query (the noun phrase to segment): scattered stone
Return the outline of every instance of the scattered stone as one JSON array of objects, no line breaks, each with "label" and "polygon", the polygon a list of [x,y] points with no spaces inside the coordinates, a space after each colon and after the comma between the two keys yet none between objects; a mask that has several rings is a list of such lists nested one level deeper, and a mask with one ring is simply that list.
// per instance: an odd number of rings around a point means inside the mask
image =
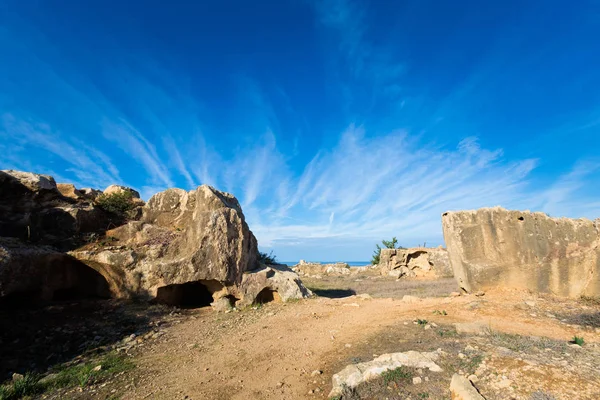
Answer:
[{"label": "scattered stone", "polygon": [[311,374],[311,376],[314,376],[312,377],[320,375],[324,372],[321,370],[314,370]]},{"label": "scattered stone", "polygon": [[452,400],[486,400],[477,390],[468,379],[463,376],[456,374],[454,374],[451,381],[450,388],[451,396]]},{"label": "scattered stone", "polygon": [[421,384],[422,382],[422,378],[420,377],[413,377],[412,381],[414,385]]},{"label": "scattered stone", "polygon": [[485,294],[485,292],[480,290],[481,291],[477,291],[475,294],[475,296],[480,297],[484,296]]},{"label": "scattered stone", "polygon": [[411,277],[453,277],[447,251],[441,247],[436,248],[416,247],[417,248],[399,249],[382,249],[380,255],[380,261],[377,267],[381,270],[381,274],[400,278],[404,276]]},{"label": "scattered stone", "polygon": [[98,372],[102,370],[102,365],[98,365],[92,369],[92,371],[97,372]]},{"label": "scattered stone", "polygon": [[213,309],[214,310],[218,312],[231,312],[233,307],[230,299],[225,297],[221,297],[221,298],[215,300],[210,304]]},{"label": "scattered stone", "polygon": [[13,373],[12,376],[12,381],[14,382],[18,382],[24,379],[24,376],[21,374],[17,373]]},{"label": "scattered stone", "polygon": [[329,395],[330,398],[341,394],[344,386],[353,388],[364,382],[377,377],[387,370],[392,370],[402,366],[417,368],[426,368],[433,372],[439,372],[443,370],[434,362],[440,358],[440,352],[423,352],[410,351],[402,353],[396,353],[384,354],[371,361],[348,365],[342,371],[332,376],[332,390]]},{"label": "scattered stone", "polygon": [[403,302],[408,303],[416,303],[420,301],[420,298],[419,298],[415,296],[408,295],[404,295],[402,299]]},{"label": "scattered stone", "polygon": [[489,326],[486,322],[480,321],[474,321],[476,322],[455,323],[454,325],[458,334],[463,334],[461,333],[482,335],[486,334],[489,330]]}]

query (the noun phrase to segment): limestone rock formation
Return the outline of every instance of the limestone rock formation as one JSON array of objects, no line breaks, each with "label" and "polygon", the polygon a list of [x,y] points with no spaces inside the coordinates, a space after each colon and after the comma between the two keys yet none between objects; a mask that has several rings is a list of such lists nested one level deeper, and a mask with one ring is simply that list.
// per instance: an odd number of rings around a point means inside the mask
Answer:
[{"label": "limestone rock formation", "polygon": [[117,291],[118,295],[150,296],[168,304],[186,303],[186,298],[192,298],[194,290],[207,292],[206,301],[210,303],[226,297],[234,304],[245,305],[255,302],[263,290],[271,293],[266,300],[276,299],[275,293],[283,300],[309,296],[308,292],[293,272],[280,268],[260,266],[258,259],[257,241],[248,227],[237,198],[208,186],[201,186],[189,192],[179,189],[169,189],[153,196],[144,208],[140,219],[106,232],[113,241],[113,246],[102,248],[93,247],[80,249],[69,253],[97,270],[102,266],[105,270],[125,270],[124,287]]},{"label": "limestone rock formation", "polygon": [[349,365],[332,377],[332,389],[328,397],[335,397],[342,393],[344,386],[350,388],[354,388],[362,383],[380,376],[383,372],[404,366],[414,368],[426,368],[433,372],[441,372],[442,368],[435,363],[439,358],[441,354],[437,351],[431,352],[425,352],[410,351],[402,353],[396,353],[384,354],[371,361]]},{"label": "limestone rock formation", "polygon": [[440,247],[434,248],[416,247],[418,248],[398,249],[382,249],[380,255],[380,262],[378,265],[383,275],[389,275],[398,278],[405,276],[410,277],[445,277],[452,276],[452,271],[449,263],[448,254],[446,250]]},{"label": "limestone rock formation", "polygon": [[328,275],[350,275],[351,271],[349,265],[345,263],[339,263],[323,264],[315,262],[307,262],[301,259],[300,262],[292,268],[298,275],[303,276],[315,277],[319,276]]},{"label": "limestone rock formation", "polygon": [[249,305],[253,302],[267,302],[275,300],[280,300],[285,301],[310,297],[313,293],[305,287],[296,273],[284,265],[269,265],[251,273],[243,274],[242,281],[237,292],[241,295],[241,300],[235,305],[243,307]]},{"label": "limestone rock formation", "polygon": [[524,289],[569,297],[578,297],[582,295],[600,296],[600,223],[584,219],[552,218],[543,213],[533,212],[509,211],[499,207],[470,211],[448,212],[442,215],[443,230],[451,265],[458,283],[463,290],[470,292],[496,287]]},{"label": "limestone rock formation", "polygon": [[78,190],[76,188],[73,184],[63,183],[58,183],[57,186],[58,191],[60,192],[62,196],[76,200],[83,198],[84,198],[84,194],[82,193]]},{"label": "limestone rock formation", "polygon": [[376,266],[369,265],[361,266],[350,266],[346,263],[341,262],[324,264],[312,262],[307,262],[301,259],[298,264],[292,267],[292,270],[300,276],[304,276],[318,279],[324,276],[331,276],[358,275],[371,272]]},{"label": "limestone rock formation", "polygon": [[114,193],[129,192],[132,196],[133,198],[138,199],[140,198],[140,193],[135,190],[131,188],[119,185],[110,185],[105,189],[103,193],[107,195],[116,194]]},{"label": "limestone rock formation", "polygon": [[[107,228],[114,219],[111,215],[94,206],[93,202],[85,199],[66,197],[60,192],[53,178],[49,176],[10,170],[0,172],[0,237],[15,237],[30,243],[51,245],[63,250],[74,247],[81,235],[103,231]],[[63,185],[62,190],[67,191]]]},{"label": "limestone rock formation", "polygon": [[177,188],[155,194],[146,206],[134,189],[112,185],[103,194],[131,192],[138,215],[123,226],[123,217],[106,211],[94,200],[101,193],[92,189],[78,190],[72,185],[65,184],[57,185],[52,177],[17,171],[0,171],[0,301],[17,295],[48,299],[80,295],[85,296],[156,299],[167,304],[186,305],[223,304],[223,298],[231,304],[246,305],[254,302],[305,297],[311,295],[294,273],[285,267],[267,267],[259,264],[256,239],[246,224],[240,205],[232,195],[204,186],[189,192]]}]

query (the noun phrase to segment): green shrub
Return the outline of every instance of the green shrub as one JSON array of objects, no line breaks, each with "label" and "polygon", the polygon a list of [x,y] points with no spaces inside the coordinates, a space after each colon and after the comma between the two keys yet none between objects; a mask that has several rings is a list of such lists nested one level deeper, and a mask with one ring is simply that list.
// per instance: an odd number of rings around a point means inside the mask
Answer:
[{"label": "green shrub", "polygon": [[127,213],[132,210],[135,206],[133,202],[133,197],[131,192],[127,191],[122,191],[109,194],[101,194],[96,200],[96,204],[101,208],[108,212],[116,215],[120,217],[125,217]]},{"label": "green shrub", "polygon": [[22,379],[12,382],[12,384],[8,384],[0,387],[0,400],[13,400],[20,399],[27,396],[31,396],[42,393],[44,391],[44,387],[39,382],[39,376],[32,374],[26,374]]},{"label": "green shrub", "polygon": [[[0,400],[14,400],[31,397],[55,389],[77,387],[83,387],[105,381],[116,374],[129,370],[136,367],[130,360],[123,356],[111,353],[92,361],[80,364],[68,366],[62,365],[52,370],[53,375],[46,377],[45,380],[40,380],[40,376],[33,374],[27,374],[21,379],[4,385],[0,385]],[[98,370],[94,370],[97,365],[102,367]]]},{"label": "green shrub", "polygon": [[267,254],[266,252],[259,252],[259,259],[260,263],[270,265],[277,264],[276,256],[272,253],[274,252],[272,250],[271,252]]},{"label": "green shrub", "polygon": [[585,342],[583,337],[574,336],[572,340],[572,343],[576,344],[582,347]]},{"label": "green shrub", "polygon": [[[382,239],[383,248],[387,248],[391,249],[400,248],[404,248],[401,246],[397,246],[398,241],[397,241],[396,237],[393,237],[391,241],[383,240]],[[380,255],[382,248],[378,245],[380,244],[376,244],[376,248],[373,254],[371,262],[374,265],[379,264],[380,260]]]}]

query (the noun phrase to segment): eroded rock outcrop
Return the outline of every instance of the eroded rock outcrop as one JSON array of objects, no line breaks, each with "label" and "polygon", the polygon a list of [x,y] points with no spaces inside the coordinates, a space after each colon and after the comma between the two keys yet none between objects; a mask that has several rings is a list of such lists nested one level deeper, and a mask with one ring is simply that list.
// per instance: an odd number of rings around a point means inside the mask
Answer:
[{"label": "eroded rock outcrop", "polygon": [[74,187],[68,188],[62,184],[60,192],[54,179],[50,176],[10,170],[0,171],[0,237],[9,237],[18,238],[28,243],[50,245],[62,250],[71,249],[80,243],[82,236],[92,233],[104,232],[110,224],[118,223],[115,217],[95,206],[92,200],[82,197],[78,197],[78,192]]},{"label": "eroded rock outcrop", "polygon": [[[204,185],[190,192],[178,189],[171,189],[154,195],[146,205],[134,189],[114,185],[101,192],[91,189],[80,190],[69,184],[57,185],[53,177],[17,171],[0,171],[0,298],[31,294],[40,299],[53,299],[69,294],[87,296],[155,299],[171,305],[207,305],[211,303],[247,305],[253,302],[306,297],[310,295],[295,273],[284,267],[267,267],[259,263],[256,239],[246,223],[239,202],[231,195]],[[124,192],[131,194],[131,203],[137,212],[128,214],[132,219],[124,225],[123,216],[103,210],[99,197]]]},{"label": "eroded rock outcrop", "polygon": [[141,219],[105,232],[114,241],[112,246],[103,248],[91,247],[81,249],[69,253],[96,269],[101,265],[126,271],[126,287],[132,295],[150,296],[168,304],[176,305],[194,301],[194,290],[199,293],[204,289],[207,304],[226,298],[233,304],[244,305],[257,301],[264,290],[271,294],[265,294],[265,301],[306,297],[310,293],[299,280],[297,275],[288,269],[260,266],[258,259],[257,241],[247,225],[239,203],[234,196],[207,186],[201,186],[189,192],[179,189],[169,189],[153,196],[143,209]]},{"label": "eroded rock outcrop", "polygon": [[452,271],[449,263],[448,254],[446,250],[440,247],[434,248],[416,247],[418,248],[398,249],[382,249],[380,255],[380,262],[378,265],[383,275],[389,275],[398,278],[405,276],[410,277],[445,277],[452,276]]},{"label": "eroded rock outcrop", "polygon": [[465,291],[470,292],[496,287],[526,289],[538,292],[552,293],[560,296],[577,297],[583,295],[600,296],[600,223],[584,219],[552,218],[543,213],[533,212],[510,211],[499,207],[471,211],[449,212],[442,215],[443,230],[451,265],[458,283]]},{"label": "eroded rock outcrop", "polygon": [[346,263],[341,262],[324,264],[316,262],[307,262],[301,259],[298,264],[292,267],[292,270],[301,276],[309,277],[318,279],[324,276],[334,276],[357,275],[368,273],[372,273],[373,270],[377,268],[377,266],[370,265],[358,266],[350,266]]}]

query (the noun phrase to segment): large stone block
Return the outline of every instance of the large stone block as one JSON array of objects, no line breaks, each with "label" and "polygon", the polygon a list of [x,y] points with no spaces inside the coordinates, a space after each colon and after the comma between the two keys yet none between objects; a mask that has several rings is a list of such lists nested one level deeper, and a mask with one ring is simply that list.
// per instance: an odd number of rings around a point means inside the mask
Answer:
[{"label": "large stone block", "polygon": [[584,219],[552,218],[543,213],[533,212],[510,211],[499,207],[470,211],[448,212],[442,215],[443,230],[451,265],[459,286],[468,292],[497,287],[524,289],[570,297],[585,295],[595,296],[600,295],[600,244],[599,223]]}]

